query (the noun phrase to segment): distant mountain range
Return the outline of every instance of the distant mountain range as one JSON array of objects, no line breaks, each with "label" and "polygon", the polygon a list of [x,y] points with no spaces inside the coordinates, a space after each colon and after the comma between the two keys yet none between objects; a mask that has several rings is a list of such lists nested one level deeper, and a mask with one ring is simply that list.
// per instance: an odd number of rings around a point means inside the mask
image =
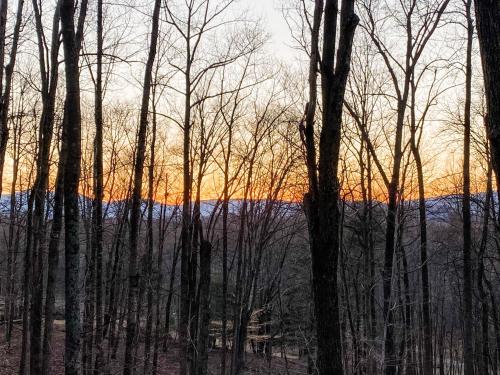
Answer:
[{"label": "distant mountain range", "polygon": [[[444,196],[427,198],[426,205],[428,220],[435,221],[446,221],[450,220],[452,216],[456,217],[461,215],[461,195],[448,195]],[[103,210],[106,218],[111,219],[123,215],[123,211],[125,207],[125,200],[118,201],[104,202]],[[168,217],[176,211],[180,213],[181,207],[171,204],[163,204],[155,202],[153,208],[153,214],[155,218],[158,218],[162,212]],[[209,217],[214,211],[214,209],[220,209],[221,202],[216,200],[205,200],[201,202],[200,210],[202,217]],[[471,210],[473,215],[482,213],[485,196],[485,193],[478,193],[473,195],[471,199]],[[24,213],[27,209],[28,191],[16,192],[15,198],[16,202],[16,209]],[[11,206],[11,198],[10,194],[2,194],[0,197],[0,215],[5,217],[9,215]],[[274,202],[276,207],[283,209],[288,209],[294,212],[301,209],[301,202]],[[229,209],[231,214],[236,214],[241,210],[242,200],[238,199],[230,200]],[[410,211],[409,214],[418,215],[418,200],[405,201],[405,207]],[[81,194],[80,199],[80,207],[82,212],[91,209],[91,199]],[[249,203],[257,209],[263,209],[267,201],[262,200]],[[50,218],[53,200],[53,192],[49,193],[48,214]],[[145,214],[147,207],[147,201],[143,200],[141,208]],[[354,208],[360,204],[360,202],[351,202],[350,206]],[[385,203],[378,201],[378,207],[385,208]],[[494,193],[494,199],[497,204],[497,197]]]},{"label": "distant mountain range", "polygon": [[[123,210],[125,209],[126,201],[122,200],[103,202],[103,212],[106,218],[111,219],[123,215]],[[176,211],[180,213],[182,206],[173,204],[163,204],[156,201],[153,206],[153,215],[156,219],[162,213],[168,217]],[[217,200],[202,200],[200,206],[200,212],[203,217],[208,217],[217,209],[221,209],[221,202]],[[29,194],[28,190],[15,193],[16,210],[23,212],[27,210]],[[0,216],[8,216],[11,209],[11,194],[2,194],[0,197]],[[229,214],[236,214],[240,211],[243,201],[239,199],[232,199],[229,204]],[[80,194],[80,208],[81,212],[87,211],[91,210],[92,199]],[[292,202],[281,201],[275,203],[275,207],[286,207],[292,209],[300,209],[300,204]],[[262,209],[267,202],[263,200],[258,201],[250,201],[248,206],[252,205],[258,209]],[[53,192],[49,192],[49,203],[47,206],[49,218],[51,216],[54,194]],[[141,210],[145,213],[147,209],[147,201],[144,199],[141,205]]]}]

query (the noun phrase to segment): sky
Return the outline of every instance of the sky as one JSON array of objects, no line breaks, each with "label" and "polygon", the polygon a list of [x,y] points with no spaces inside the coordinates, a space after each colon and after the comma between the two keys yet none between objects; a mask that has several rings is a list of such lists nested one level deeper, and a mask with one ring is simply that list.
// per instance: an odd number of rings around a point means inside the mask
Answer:
[{"label": "sky", "polygon": [[243,3],[253,3],[251,10],[258,16],[262,18],[264,26],[270,34],[271,38],[270,42],[276,52],[282,55],[292,53],[290,33],[288,26],[283,15],[282,9],[286,0],[256,0],[252,1],[246,0],[239,0]]},{"label": "sky", "polygon": [[[459,171],[461,143],[460,135],[451,138],[445,133],[450,111],[455,111],[463,95],[463,75],[457,69],[454,76],[447,77],[444,85],[455,86],[455,89],[447,91],[446,98],[441,97],[437,106],[434,107],[425,130],[427,139],[422,148],[427,177],[438,182],[452,172]],[[296,0],[236,0],[232,7],[235,12],[239,13],[247,8],[249,20],[259,19],[263,29],[268,33],[269,37],[266,47],[266,52],[274,61],[282,62],[290,66],[300,60],[301,67],[307,66],[306,56],[304,52],[294,47],[296,43],[293,39],[285,18],[283,8],[295,4]],[[134,105],[138,105],[136,98],[140,91],[140,84],[142,77],[142,62],[136,63],[118,68],[118,73],[124,77],[116,80],[116,88],[109,87],[109,96],[120,101],[128,101]],[[445,57],[463,49],[460,41],[455,43],[455,39],[459,40],[462,36],[460,29],[447,26],[443,31],[439,30],[433,37],[427,52],[431,58],[440,57]],[[131,30],[133,48],[145,45],[144,40],[149,30],[149,25],[146,21],[139,26],[145,28],[144,33],[137,32],[137,28]],[[148,17],[145,2],[143,8],[138,8],[137,18]],[[475,86],[480,86],[479,63],[475,70]],[[398,44],[400,36],[396,33],[390,33],[391,41]],[[31,61],[29,50],[29,45],[22,50]],[[5,175],[8,177],[11,163],[9,159]],[[120,19],[125,17],[115,17],[115,21],[120,26]],[[91,94],[88,99],[91,106],[93,98]],[[132,56],[137,60],[141,60],[142,56]],[[386,127],[390,130],[392,125],[388,123]],[[456,61],[462,63],[460,55]],[[358,34],[362,33],[362,29],[358,29]],[[93,49],[92,44],[87,47]],[[50,24],[49,18],[46,25]],[[479,60],[475,55],[475,61]]]}]

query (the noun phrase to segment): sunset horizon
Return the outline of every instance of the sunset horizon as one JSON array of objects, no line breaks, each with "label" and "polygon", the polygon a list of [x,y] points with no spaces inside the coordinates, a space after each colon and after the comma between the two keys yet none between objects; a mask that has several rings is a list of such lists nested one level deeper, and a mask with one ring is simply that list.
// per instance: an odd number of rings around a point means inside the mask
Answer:
[{"label": "sunset horizon", "polygon": [[498,375],[500,368],[500,30],[500,0],[119,0],[0,0],[0,371],[1,375]]}]

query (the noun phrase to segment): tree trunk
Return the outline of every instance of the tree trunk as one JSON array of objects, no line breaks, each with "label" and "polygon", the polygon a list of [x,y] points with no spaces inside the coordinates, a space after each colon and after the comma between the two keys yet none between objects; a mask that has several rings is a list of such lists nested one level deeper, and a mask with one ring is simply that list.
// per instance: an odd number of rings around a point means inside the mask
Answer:
[{"label": "tree trunk", "polygon": [[155,0],[153,13],[150,46],[144,77],[139,129],[137,141],[137,149],[135,157],[134,170],[134,179],[130,218],[129,271],[128,269],[129,285],[128,295],[127,326],[126,345],[125,350],[124,375],[132,375],[134,370],[134,362],[133,351],[136,339],[136,324],[137,304],[139,281],[139,274],[137,268],[137,261],[139,229],[141,212],[140,212],[142,197],[142,182],[144,167],[146,135],[148,123],[148,113],[151,88],[153,66],[156,55],[159,25],[159,16],[161,1]]},{"label": "tree trunk", "polygon": [[481,374],[488,375],[489,373],[490,354],[489,345],[489,313],[488,296],[484,287],[484,278],[485,272],[484,257],[487,246],[490,209],[490,203],[492,199],[492,171],[491,162],[488,163],[487,180],[487,188],[484,206],[484,214],[482,232],[478,255],[478,262],[477,279],[478,291],[481,307],[481,338],[480,342],[481,346],[481,355],[478,360],[479,369],[478,370]]},{"label": "tree trunk", "polygon": [[174,294],[174,286],[176,270],[180,249],[175,246],[174,250],[174,254],[172,259],[172,263],[170,276],[169,285],[165,314],[165,335],[163,345],[163,351],[166,352],[168,347],[167,343],[169,335],[170,321],[170,315],[172,302],[172,298]]},{"label": "tree trunk", "polygon": [[463,167],[463,200],[462,205],[463,227],[463,275],[464,281],[463,292],[464,314],[464,375],[474,375],[474,359],[473,336],[473,320],[472,311],[473,307],[472,294],[472,269],[471,250],[472,246],[471,235],[470,180],[470,152],[471,130],[471,94],[472,72],[471,57],[472,59],[472,46],[473,28],[471,14],[470,14],[472,0],[468,0],[466,4],[467,24],[468,37],[467,42],[465,102],[464,117],[464,134]]},{"label": "tree trunk", "polygon": [[95,342],[96,352],[94,372],[95,375],[101,374],[103,365],[103,349],[102,345],[103,335],[103,261],[103,194],[104,190],[103,175],[103,116],[102,103],[103,99],[102,78],[103,34],[103,7],[102,0],[97,0],[97,59],[95,89],[95,124],[96,130],[94,142],[94,175],[93,182],[94,198],[92,204],[92,254],[95,258],[95,317],[96,321]]},{"label": "tree trunk", "polygon": [[21,118],[16,126],[14,130],[13,159],[13,176],[11,184],[9,222],[7,246],[7,269],[6,280],[5,311],[4,319],[5,323],[5,339],[9,347],[11,343],[13,323],[15,316],[15,287],[16,271],[17,253],[16,249],[19,244],[19,227],[16,231],[15,227],[19,225],[19,210],[15,208],[17,205],[16,190],[19,172],[20,152],[20,142],[22,129]]},{"label": "tree trunk", "polygon": [[7,13],[8,1],[4,0],[0,6],[0,62],[1,66],[0,71],[0,101],[0,194],[2,193],[4,164],[8,138],[9,134],[8,121],[8,116],[14,69],[16,61],[19,40],[22,23],[22,19],[24,0],[18,0],[17,7],[16,19],[13,32],[11,50],[8,64],[4,68],[5,52],[5,32],[7,20]]},{"label": "tree trunk", "polygon": [[486,123],[488,136],[491,146],[491,156],[497,182],[500,180],[500,71],[498,68],[500,65],[500,2],[493,0],[476,0],[475,3],[476,24],[481,55],[487,112],[487,118]]},{"label": "tree trunk", "polygon": [[[305,129],[309,191],[303,199],[308,222],[312,260],[312,274],[318,350],[317,355],[317,364],[320,375],[343,375],[340,319],[338,301],[337,278],[337,269],[339,245],[339,229],[340,221],[338,203],[340,186],[337,175],[341,134],[341,119],[346,82],[350,67],[350,58],[354,34],[358,19],[354,12],[354,1],[342,0],[338,55],[335,65],[335,53],[338,11],[338,3],[334,0],[327,0],[323,10],[323,1],[317,0],[315,6],[311,39],[311,53],[309,75],[309,102],[306,109]],[[317,96],[317,84],[316,79],[318,62],[321,66],[322,90],[322,124],[319,148],[319,163],[317,168],[314,124]],[[319,50],[319,32],[323,11],[324,12],[323,56],[320,63]]]},{"label": "tree trunk", "polygon": [[[80,101],[79,68],[79,51],[81,43],[80,34],[75,33],[75,24],[74,20],[75,4],[73,0],[62,0],[60,9],[65,62],[66,86],[66,100],[65,104],[66,114],[63,126],[63,134],[67,149],[64,171],[64,206],[65,228],[65,359],[65,375],[79,375],[80,336],[81,330],[80,326],[79,269],[80,255],[78,189],[79,185],[81,158],[81,124]],[[86,14],[81,12],[79,22],[83,23]],[[86,5],[84,1],[81,5],[82,9],[86,10]]]},{"label": "tree trunk", "polygon": [[52,348],[53,325],[55,309],[55,289],[57,282],[57,273],[59,261],[59,249],[60,235],[63,224],[63,176],[66,147],[63,142],[61,151],[55,190],[53,213],[53,218],[48,249],[48,265],[45,310],[45,318],[43,342],[43,351],[42,374],[49,375]]},{"label": "tree trunk", "polygon": [[[154,201],[154,177],[155,154],[156,132],[156,111],[153,107],[153,115],[152,137],[150,149],[150,158],[148,170],[148,191],[147,224],[147,253],[146,257],[147,279],[146,287],[147,289],[147,302],[146,325],[144,352],[144,374],[149,375],[151,371],[151,363],[150,359],[152,340],[153,316],[153,285],[154,281],[153,274],[153,247],[154,243],[153,238],[153,210],[155,202]],[[154,93],[153,95],[153,101],[155,100]]]},{"label": "tree trunk", "polygon": [[208,345],[210,317],[210,293],[211,271],[211,245],[207,240],[202,240],[200,248],[200,285],[199,289],[200,303],[199,310],[200,320],[198,336],[198,344],[197,346],[198,352],[197,375],[206,375],[208,370]]},{"label": "tree trunk", "polygon": [[411,133],[410,146],[414,159],[417,171],[418,189],[418,199],[420,238],[420,262],[422,286],[422,315],[424,356],[423,371],[423,375],[433,375],[433,369],[432,329],[431,312],[430,287],[428,266],[427,247],[427,219],[423,167],[420,152],[417,144],[416,135],[417,127],[415,115],[416,105],[415,100],[416,88],[412,77],[412,91],[410,113],[411,111]]}]

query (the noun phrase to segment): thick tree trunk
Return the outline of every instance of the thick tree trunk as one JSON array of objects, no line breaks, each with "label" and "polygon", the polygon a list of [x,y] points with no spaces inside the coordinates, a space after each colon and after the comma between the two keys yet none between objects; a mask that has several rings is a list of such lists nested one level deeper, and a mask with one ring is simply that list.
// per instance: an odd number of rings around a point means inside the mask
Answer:
[{"label": "thick tree trunk", "polygon": [[[341,119],[346,82],[350,67],[350,58],[354,34],[358,19],[354,12],[354,1],[342,0],[338,55],[335,63],[338,4],[336,0],[327,0],[323,11],[323,0],[316,0],[312,33],[309,78],[310,99],[306,110],[305,129],[309,183],[309,191],[304,198],[305,209],[308,220],[312,261],[313,288],[318,350],[317,357],[317,365],[320,375],[343,375],[341,335],[337,281],[337,269],[339,245],[339,229],[340,221],[338,203],[340,186],[337,175],[341,134]],[[323,55],[321,59],[322,97],[322,124],[319,148],[319,163],[316,171],[316,149],[314,133],[314,116],[316,107],[317,85],[316,79],[319,56],[319,32],[323,12],[324,16]]]},{"label": "thick tree trunk", "polygon": [[476,0],[475,3],[476,24],[481,55],[485,92],[487,112],[487,119],[486,123],[488,136],[491,146],[491,155],[494,169],[497,181],[500,181],[500,71],[498,68],[500,65],[500,3],[495,0]]},{"label": "thick tree trunk", "polygon": [[[81,43],[81,37],[75,31],[75,23],[74,19],[75,5],[74,0],[62,0],[60,9],[65,62],[66,87],[65,118],[63,125],[63,134],[67,149],[64,171],[64,206],[65,228],[65,358],[65,375],[78,375],[80,370],[79,358],[80,352],[80,336],[81,330],[80,326],[79,269],[80,255],[78,189],[79,185],[81,158],[81,124],[80,101],[79,68],[79,51]],[[86,8],[86,2],[82,2],[79,22],[83,24]]]},{"label": "thick tree trunk", "polygon": [[24,0],[18,0],[17,7],[16,19],[13,31],[9,61],[4,69],[5,51],[5,35],[7,19],[7,8],[8,1],[4,0],[0,6],[0,62],[1,66],[0,71],[0,156],[0,194],[2,193],[3,181],[3,174],[6,150],[7,150],[7,143],[9,135],[8,116],[13,77],[21,28],[24,3]]}]

